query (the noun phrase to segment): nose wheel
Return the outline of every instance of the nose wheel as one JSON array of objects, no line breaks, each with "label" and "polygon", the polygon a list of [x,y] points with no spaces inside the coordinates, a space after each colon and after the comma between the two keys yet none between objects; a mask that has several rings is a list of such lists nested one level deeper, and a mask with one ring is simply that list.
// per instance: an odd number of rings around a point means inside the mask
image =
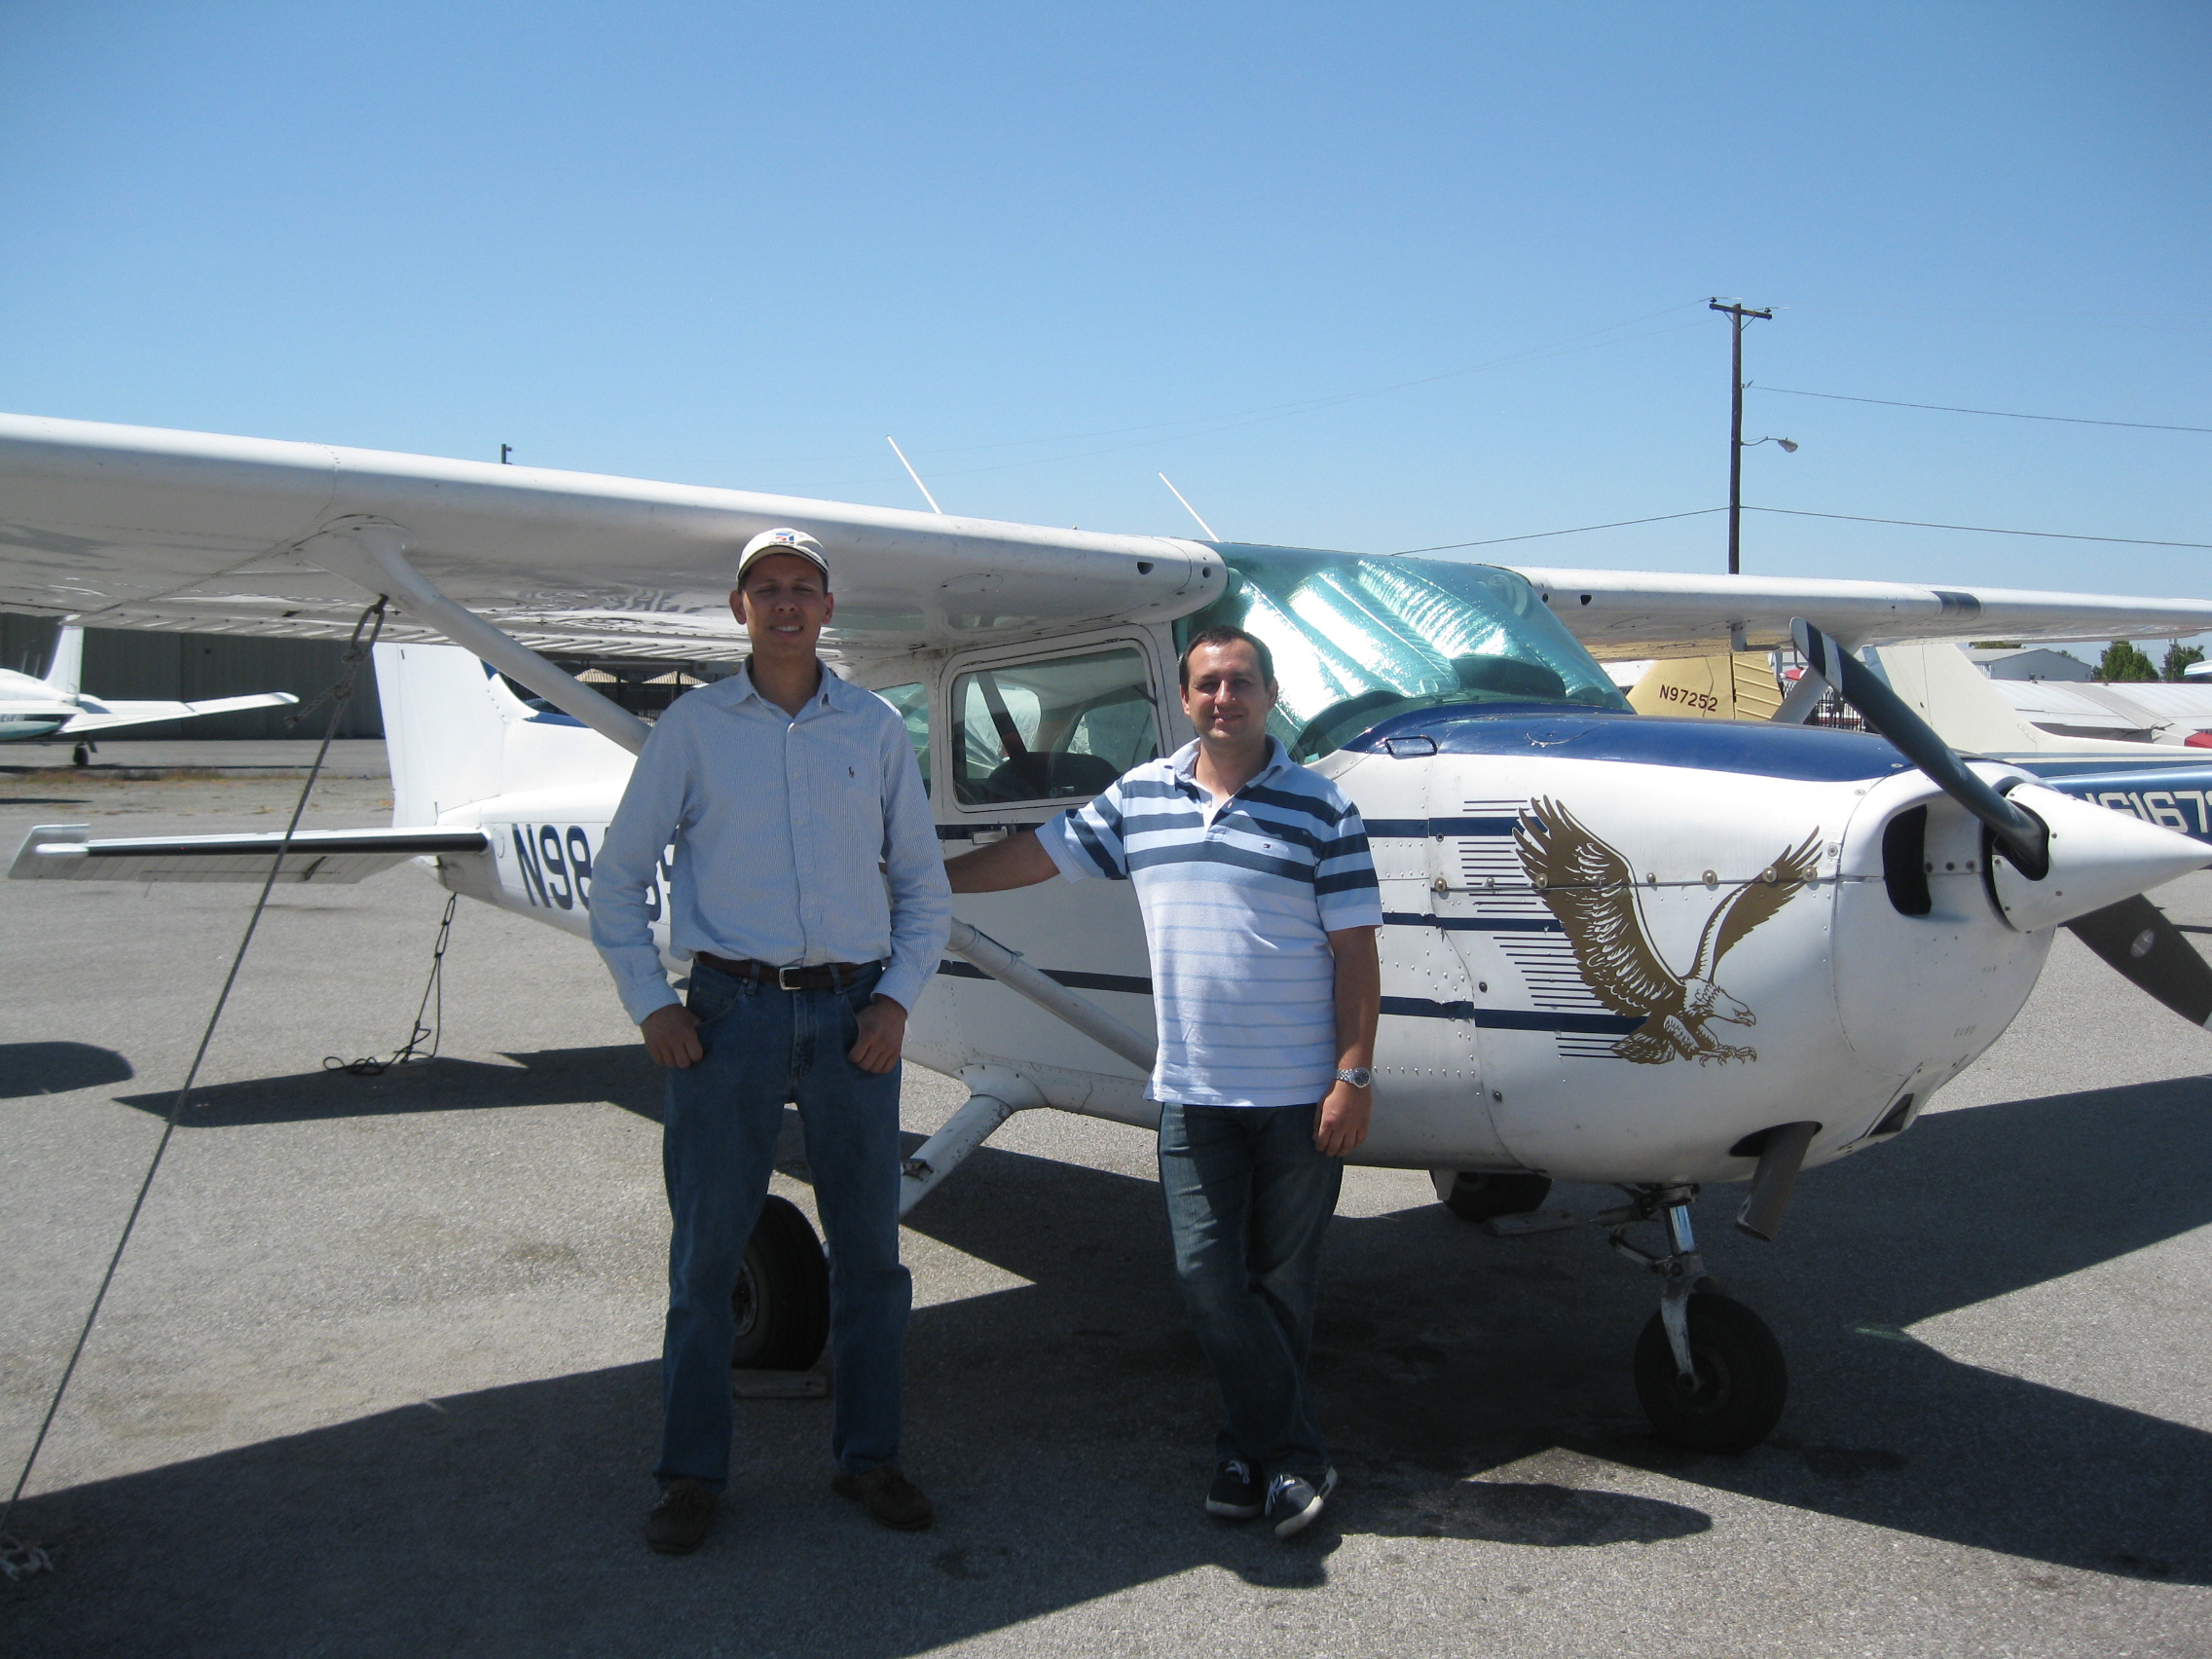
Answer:
[{"label": "nose wheel", "polygon": [[[1697,1452],[1741,1453],[1762,1442],[1778,1423],[1788,1394],[1787,1367],[1780,1345],[1762,1319],[1749,1308],[1720,1294],[1703,1269],[1687,1212],[1695,1188],[1660,1188],[1636,1193],[1636,1203],[1600,1218],[1611,1225],[1614,1249],[1644,1266],[1664,1280],[1661,1308],[1644,1326],[1634,1350],[1634,1374],[1638,1395],[1658,1435],[1673,1443]],[[1649,1253],[1627,1241],[1629,1228],[1652,1219],[1664,1219],[1670,1247],[1664,1254]]]},{"label": "nose wheel", "polygon": [[1787,1367],[1778,1342],[1760,1317],[1747,1307],[1714,1291],[1691,1293],[1684,1309],[1693,1370],[1686,1376],[1677,1364],[1663,1314],[1654,1313],[1641,1332],[1634,1352],[1634,1376],[1639,1398],[1659,1436],[1677,1445],[1702,1452],[1740,1453],[1761,1443],[1777,1424],[1787,1399]]}]

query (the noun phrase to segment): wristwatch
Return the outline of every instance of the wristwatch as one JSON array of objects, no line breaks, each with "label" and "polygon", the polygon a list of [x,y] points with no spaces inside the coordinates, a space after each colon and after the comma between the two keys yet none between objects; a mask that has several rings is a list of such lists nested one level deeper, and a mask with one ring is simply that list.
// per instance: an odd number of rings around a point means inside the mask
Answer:
[{"label": "wristwatch", "polygon": [[1356,1088],[1371,1088],[1373,1078],[1372,1069],[1364,1065],[1356,1068],[1337,1070],[1334,1075],[1336,1080],[1348,1084]]}]

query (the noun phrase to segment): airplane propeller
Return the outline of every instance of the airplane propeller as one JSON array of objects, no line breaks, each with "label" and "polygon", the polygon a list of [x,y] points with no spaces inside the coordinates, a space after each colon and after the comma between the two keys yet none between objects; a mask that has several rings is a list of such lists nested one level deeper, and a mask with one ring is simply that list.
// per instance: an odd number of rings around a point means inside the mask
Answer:
[{"label": "airplane propeller", "polygon": [[1833,639],[1799,618],[1791,619],[1791,636],[1809,673],[1829,685],[1926,775],[1993,831],[2017,868],[2037,881],[2048,873],[2048,828],[1966,768],[1959,756],[1880,679]]},{"label": "airplane propeller", "polygon": [[[1882,680],[1833,639],[1800,619],[1792,619],[1790,633],[1809,673],[1833,689],[1949,796],[1988,827],[1993,850],[2002,850],[2018,874],[2002,876],[1994,864],[1989,875],[2000,909],[2014,926],[2036,926],[2034,902],[2019,903],[2023,882],[2054,888],[2052,809],[2071,815],[2080,803],[2049,791],[2037,791],[2046,813],[2031,812],[1969,770],[1954,750]],[[2112,824],[2082,818],[2081,825],[2122,830],[2126,844],[2070,849],[2086,855],[2090,868],[2077,867],[2067,878],[2079,893],[2112,881],[2136,880],[2138,891],[2098,907],[2047,916],[2069,927],[2092,951],[2129,981],[2194,1025],[2212,1027],[2212,968],[2142,889],[2212,861],[2199,850],[2194,866],[2178,848],[2162,852],[2152,835],[2179,842],[2187,838],[2091,807]]]}]

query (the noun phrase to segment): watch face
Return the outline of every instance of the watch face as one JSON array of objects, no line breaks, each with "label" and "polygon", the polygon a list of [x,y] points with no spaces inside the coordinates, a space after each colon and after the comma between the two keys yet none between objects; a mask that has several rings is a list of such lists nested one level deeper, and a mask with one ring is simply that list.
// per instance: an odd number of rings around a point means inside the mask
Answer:
[{"label": "watch face", "polygon": [[1369,1088],[1372,1082],[1372,1069],[1367,1067],[1360,1067],[1347,1070],[1340,1070],[1336,1075],[1339,1080],[1346,1082],[1355,1088]]}]

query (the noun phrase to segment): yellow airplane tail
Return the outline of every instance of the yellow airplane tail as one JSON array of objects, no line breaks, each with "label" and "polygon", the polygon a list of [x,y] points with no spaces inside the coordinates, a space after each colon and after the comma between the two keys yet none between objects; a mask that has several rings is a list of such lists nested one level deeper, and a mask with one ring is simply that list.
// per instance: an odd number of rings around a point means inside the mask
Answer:
[{"label": "yellow airplane tail", "polygon": [[1780,707],[1784,695],[1764,651],[1665,659],[1656,662],[1626,695],[1638,714],[1732,720],[1769,720]]}]

